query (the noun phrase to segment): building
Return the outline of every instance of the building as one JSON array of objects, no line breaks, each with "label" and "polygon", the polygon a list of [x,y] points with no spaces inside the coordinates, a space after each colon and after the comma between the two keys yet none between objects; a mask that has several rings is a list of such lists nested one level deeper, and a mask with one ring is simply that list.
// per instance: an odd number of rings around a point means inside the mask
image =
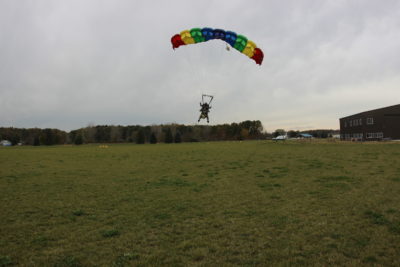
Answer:
[{"label": "building", "polygon": [[310,134],[306,133],[300,133],[299,136],[301,138],[310,139],[314,137]]},{"label": "building", "polygon": [[358,140],[363,141],[384,140],[400,140],[400,104],[391,106],[373,110],[367,111],[341,118],[340,119],[340,128],[341,140]]},{"label": "building", "polygon": [[0,142],[0,146],[11,146],[12,144],[10,141],[6,140],[1,140]]}]

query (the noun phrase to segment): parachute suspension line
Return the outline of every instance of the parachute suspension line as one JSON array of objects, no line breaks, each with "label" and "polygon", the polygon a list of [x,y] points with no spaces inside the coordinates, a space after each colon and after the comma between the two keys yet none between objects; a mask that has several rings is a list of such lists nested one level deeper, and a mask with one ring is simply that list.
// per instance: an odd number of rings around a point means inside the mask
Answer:
[{"label": "parachute suspension line", "polygon": [[[242,102],[246,102],[244,98],[246,97],[248,88],[247,89],[246,82],[247,84],[247,79],[248,78],[239,80],[239,83],[236,82],[234,86],[235,86],[234,90],[233,91],[234,94],[238,95]],[[247,77],[245,73],[247,71],[246,70],[245,66],[246,62],[240,61],[241,62],[236,62],[235,73],[239,73],[244,76],[242,77]],[[233,75],[235,74],[230,74]],[[235,103],[238,104],[240,103]]]},{"label": "parachute suspension line", "polygon": [[[226,63],[221,71],[221,76],[225,77],[224,78],[224,86],[226,89],[232,87],[236,87],[236,82],[235,84],[231,84],[235,79],[234,75],[241,75],[241,73],[236,71],[236,70],[235,66],[230,64],[233,57],[238,56],[232,54],[237,54],[236,51],[230,51],[231,47],[230,44],[226,43],[223,42],[221,48],[222,56],[221,60]],[[238,62],[233,60],[233,64],[238,64]]]},{"label": "parachute suspension line", "polygon": [[189,81],[190,86],[194,86],[193,87],[199,83],[198,66],[195,65],[196,60],[196,47],[193,47],[192,51],[189,51],[188,49],[188,54],[187,56],[191,70],[192,70],[192,76],[190,80]]},{"label": "parachute suspension line", "polygon": [[[200,67],[196,66],[196,59],[195,61],[196,55],[193,55],[193,51],[190,51],[193,49],[184,49],[186,50],[183,56],[185,59],[185,61],[187,64],[188,65],[186,69],[190,72],[189,76],[187,81],[189,86],[192,85],[194,86],[195,85],[201,84],[201,79],[199,76],[199,68]],[[189,47],[185,47],[183,48],[187,48]]]},{"label": "parachute suspension line", "polygon": [[191,54],[186,50],[188,49],[184,49],[183,52],[183,56],[186,66],[185,70],[186,69],[189,73],[190,71],[190,75],[192,78],[194,74],[194,70],[193,67],[190,62],[189,56],[187,56]]},{"label": "parachute suspension line", "polygon": [[[199,61],[198,67],[199,69],[198,75],[200,76],[199,80],[200,90],[202,92],[206,89],[205,86],[207,83],[207,77],[206,68],[203,66],[207,63],[203,60]],[[201,51],[202,52],[202,56],[205,51]]]},{"label": "parachute suspension line", "polygon": [[[201,52],[197,50],[202,49],[201,47],[198,49],[194,48],[196,49],[191,48],[190,51],[188,48],[184,56],[188,66],[187,69],[190,73],[190,76],[187,81],[188,82],[188,86],[191,86],[197,90],[193,92],[197,97],[200,93],[203,94],[203,93],[205,81],[205,73],[204,68],[201,67],[201,64],[199,64],[199,60],[201,57],[199,56],[199,52]],[[198,103],[196,99],[196,104],[193,106],[196,107],[196,114],[198,110]],[[201,105],[203,102],[203,97],[202,100]],[[199,93],[194,93],[197,91]],[[204,76],[204,78],[201,77]]]},{"label": "parachute suspension line", "polygon": [[226,71],[230,68],[223,63],[227,62],[225,61],[226,53],[225,43],[221,40],[216,40],[214,44],[218,47],[212,52],[216,55],[210,59],[216,61],[216,64],[212,64],[214,65],[213,74],[214,78],[212,80],[213,91],[218,90],[225,89],[223,88],[218,88],[222,86],[225,87],[227,86],[226,82],[221,82],[225,80],[226,80]]},{"label": "parachute suspension line", "polygon": [[194,47],[194,53],[190,55],[191,63],[191,67],[193,68],[194,72],[194,80],[193,87],[196,88],[198,93],[201,93],[203,89],[204,91],[204,86],[206,78],[206,75],[205,70],[203,64],[205,63],[201,60],[204,48],[205,47],[198,46],[200,47]]},{"label": "parachute suspension line", "polygon": [[219,59],[220,63],[219,64],[219,68],[218,73],[221,74],[221,68],[223,68],[222,65],[223,67],[223,62],[225,62],[226,53],[225,44],[227,43],[225,43],[221,41],[222,42],[218,42],[220,43],[219,55]]}]

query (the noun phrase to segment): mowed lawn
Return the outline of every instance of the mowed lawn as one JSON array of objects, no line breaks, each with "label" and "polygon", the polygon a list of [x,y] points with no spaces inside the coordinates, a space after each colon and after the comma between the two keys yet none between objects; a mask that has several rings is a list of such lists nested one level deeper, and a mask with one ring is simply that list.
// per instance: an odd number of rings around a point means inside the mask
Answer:
[{"label": "mowed lawn", "polygon": [[101,146],[97,145],[34,147],[14,147],[0,148],[0,266],[193,266],[360,265],[400,266],[400,143],[365,143],[288,141],[280,143],[268,141],[248,141],[244,142],[223,142],[141,145],[129,144]]}]

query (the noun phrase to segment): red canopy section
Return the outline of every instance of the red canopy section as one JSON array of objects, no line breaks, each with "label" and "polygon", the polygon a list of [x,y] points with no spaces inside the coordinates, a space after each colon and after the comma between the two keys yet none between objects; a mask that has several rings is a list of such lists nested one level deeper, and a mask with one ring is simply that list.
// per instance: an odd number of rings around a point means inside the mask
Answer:
[{"label": "red canopy section", "polygon": [[251,58],[259,65],[261,65],[264,57],[264,55],[261,49],[257,48],[254,49],[254,54]]},{"label": "red canopy section", "polygon": [[171,39],[171,41],[173,48],[173,49],[177,48],[182,45],[184,45],[186,44],[182,41],[181,36],[180,34],[178,34],[174,35]]}]

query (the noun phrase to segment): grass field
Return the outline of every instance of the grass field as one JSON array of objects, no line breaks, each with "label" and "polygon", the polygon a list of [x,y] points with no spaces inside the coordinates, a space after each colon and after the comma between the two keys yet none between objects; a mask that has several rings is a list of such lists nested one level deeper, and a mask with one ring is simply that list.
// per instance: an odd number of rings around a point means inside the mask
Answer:
[{"label": "grass field", "polygon": [[96,145],[40,147],[18,147],[0,148],[0,266],[235,266],[302,265],[306,266],[337,265],[375,265],[400,266],[400,144],[390,143],[290,142],[249,141],[245,142],[231,142],[137,145],[131,144],[102,146]]}]

